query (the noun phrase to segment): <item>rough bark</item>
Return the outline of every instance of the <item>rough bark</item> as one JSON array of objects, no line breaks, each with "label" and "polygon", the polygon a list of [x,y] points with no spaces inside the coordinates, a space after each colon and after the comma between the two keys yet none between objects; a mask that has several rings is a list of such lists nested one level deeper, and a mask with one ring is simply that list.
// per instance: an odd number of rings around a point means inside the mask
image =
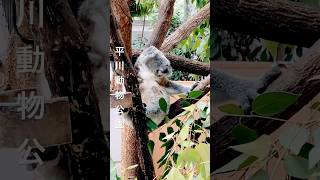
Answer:
[{"label": "rough bark", "polygon": [[131,44],[132,20],[129,7],[128,4],[130,2],[129,0],[127,4],[123,1],[116,0],[112,0],[110,1],[112,8],[113,6],[113,10],[112,10],[115,15],[117,22],[122,22],[120,23],[119,23],[117,28],[121,33],[123,41],[125,50],[131,58],[132,52]]},{"label": "rough bark", "polygon": [[71,113],[72,129],[73,140],[72,144],[63,147],[63,156],[67,157],[65,166],[70,168],[73,179],[93,179],[102,180],[109,176],[106,170],[109,166],[109,160],[108,145],[104,136],[97,99],[94,91],[89,59],[86,52],[84,42],[83,33],[79,25],[72,12],[67,0],[58,0],[45,2],[44,29],[33,28],[33,32],[36,42],[45,53],[45,68],[46,76],[48,80],[50,88],[54,97],[64,96],[68,96],[71,105],[75,109],[70,109]]},{"label": "rough bark", "polygon": [[320,9],[315,7],[305,6],[301,3],[284,0],[267,0],[263,1],[255,0],[214,0],[212,6],[212,23],[213,27],[216,27],[245,34],[249,34],[266,39],[288,44],[293,44],[306,47],[312,46],[320,37],[320,33],[318,30],[320,27]]},{"label": "rough bark", "polygon": [[198,13],[194,15],[187,21],[178,27],[170,36],[165,39],[160,49],[164,52],[168,52],[169,51],[182,41],[182,40],[186,38],[192,33],[194,29],[200,25],[203,21],[209,18],[210,14],[210,3],[209,3],[201,9]]},{"label": "rough bark", "polygon": [[150,38],[147,46],[154,46],[158,48],[160,48],[162,44],[169,29],[171,21],[173,15],[174,7],[175,0],[166,0],[160,2],[160,6],[157,23],[154,27],[154,29]]},{"label": "rough bark", "polygon": [[[308,81],[312,78],[320,74],[320,40],[318,40],[308,53],[288,67],[288,69],[276,80],[267,88],[267,91],[284,91],[297,94],[301,94],[296,104],[295,104],[279,115],[277,117],[284,119],[289,119],[320,92],[320,80]],[[211,153],[211,170],[217,169],[225,164],[239,155],[239,153],[228,148],[237,143],[231,134],[232,128],[239,123],[239,118],[231,117],[224,117],[213,124],[211,128],[212,136],[211,138],[213,150]],[[284,122],[280,121],[276,121],[268,119],[249,118],[241,118],[241,124],[253,129],[256,130],[259,135],[272,133],[281,126]]]},{"label": "rough bark", "polygon": [[[131,34],[132,24],[127,18],[123,18],[123,14],[129,14],[126,17],[130,16],[130,12],[127,4],[117,0],[111,0],[111,8],[112,16],[117,21],[112,21],[111,47],[113,54],[112,52],[114,58],[120,61],[122,60],[114,50],[119,45],[124,44],[124,46],[129,46],[131,52]],[[121,132],[122,136],[121,147],[121,166],[122,176],[126,178],[143,177],[144,175],[141,166],[130,170],[125,170],[129,167],[134,165],[139,164],[139,145],[138,138],[136,138],[136,134],[137,134],[136,130],[132,128],[132,126],[125,124],[124,128]],[[131,59],[131,53],[125,50],[125,56],[127,59]],[[124,77],[128,76],[124,72],[118,72]],[[130,29],[130,31],[126,31],[126,29]],[[132,108],[132,106],[129,107]]]},{"label": "rough bark", "polygon": [[[146,122],[145,110],[143,106],[136,73],[134,70],[130,57],[126,53],[126,56],[120,56],[120,60],[124,61],[128,68],[125,73],[126,85],[127,91],[133,93],[132,100],[133,104],[133,108],[129,108],[129,112],[128,114],[131,118],[135,133],[136,137],[136,145],[130,147],[138,147],[137,152],[139,161],[138,163],[139,167],[138,169],[139,171],[137,177],[139,179],[154,179],[154,169],[152,159],[147,146],[148,140],[149,142],[146,123],[140,123],[142,122]],[[112,13],[111,16],[111,37],[112,43],[111,47],[114,46],[122,46],[123,40],[121,32],[116,29],[118,23],[115,18],[116,15]],[[113,47],[111,51],[114,51]]]},{"label": "rough bark", "polygon": [[[174,69],[182,71],[187,72],[194,74],[206,76],[207,75],[210,73],[210,66],[208,63],[204,63],[186,58],[179,56],[167,54],[165,54],[166,58],[171,61],[171,65]],[[133,58],[137,58],[141,53],[141,51],[134,51],[133,54]]]}]

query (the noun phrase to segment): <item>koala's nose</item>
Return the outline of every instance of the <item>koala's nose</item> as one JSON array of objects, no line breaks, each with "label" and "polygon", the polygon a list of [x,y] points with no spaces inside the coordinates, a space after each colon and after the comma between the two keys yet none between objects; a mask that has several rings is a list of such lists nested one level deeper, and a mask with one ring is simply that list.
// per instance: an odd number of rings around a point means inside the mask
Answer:
[{"label": "koala's nose", "polygon": [[165,69],[161,71],[163,72],[161,73],[165,74],[169,72],[169,70],[167,69]]}]

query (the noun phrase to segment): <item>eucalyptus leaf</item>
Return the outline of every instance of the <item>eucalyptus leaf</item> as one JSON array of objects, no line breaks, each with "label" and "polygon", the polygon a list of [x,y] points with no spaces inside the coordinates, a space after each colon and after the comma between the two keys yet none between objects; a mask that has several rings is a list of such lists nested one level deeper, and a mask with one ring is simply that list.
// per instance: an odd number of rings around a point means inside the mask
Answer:
[{"label": "eucalyptus leaf", "polygon": [[235,126],[232,130],[232,136],[236,138],[239,143],[242,144],[254,141],[255,140],[258,138],[258,134],[253,130],[245,126],[240,124],[240,125]]},{"label": "eucalyptus leaf", "polygon": [[226,105],[222,105],[218,107],[219,110],[227,114],[234,115],[244,115],[244,111],[238,106],[233,104],[224,104]]},{"label": "eucalyptus leaf", "polygon": [[297,155],[300,151],[303,145],[307,142],[309,135],[309,131],[306,129],[302,127],[295,125],[291,125],[293,126],[289,126],[285,131],[280,134],[279,140],[280,144],[288,149],[290,149],[293,153]]},{"label": "eucalyptus leaf", "polygon": [[146,125],[147,124],[148,131],[152,132],[153,131],[158,128],[158,126],[155,122],[148,118],[147,121]]},{"label": "eucalyptus leaf", "polygon": [[165,99],[164,98],[160,98],[159,100],[159,104],[160,108],[163,112],[167,112],[167,109],[168,105]]},{"label": "eucalyptus leaf", "polygon": [[154,148],[155,143],[151,140],[150,139],[147,145],[149,152],[152,156]]},{"label": "eucalyptus leaf", "polygon": [[317,145],[313,148],[312,148],[309,154],[309,169],[312,169],[320,160],[320,145]]},{"label": "eucalyptus leaf", "polygon": [[203,96],[203,92],[201,91],[192,91],[188,94],[189,98],[195,99],[201,96],[202,94]]},{"label": "eucalyptus leaf", "polygon": [[285,92],[268,92],[263,94],[262,94],[257,97],[252,104],[252,110],[257,114],[263,116],[273,116],[282,112],[290,106],[294,104],[297,100],[299,96],[297,95]]},{"label": "eucalyptus leaf", "polygon": [[173,167],[172,167],[170,171],[166,177],[165,179],[174,180],[174,179],[185,180],[185,178],[180,172],[177,168]]},{"label": "eucalyptus leaf", "polygon": [[228,172],[236,170],[238,170],[239,166],[245,162],[250,156],[245,154],[243,154],[239,156],[228,163],[222,167],[214,171],[213,174],[217,174],[221,173]]},{"label": "eucalyptus leaf", "polygon": [[252,142],[235,146],[231,146],[231,148],[239,152],[241,152],[248,155],[258,157],[256,158],[262,159],[268,156],[268,154],[270,150],[271,144],[271,140],[270,136],[264,135],[263,135],[256,140]]},{"label": "eucalyptus leaf", "polygon": [[307,178],[311,175],[311,171],[308,168],[308,160],[294,155],[289,155],[285,157],[284,158],[284,165],[286,169],[288,174],[293,177],[304,179],[309,179]]},{"label": "eucalyptus leaf", "polygon": [[189,131],[190,127],[186,125],[184,125],[179,134],[180,141],[184,141],[189,135]]}]

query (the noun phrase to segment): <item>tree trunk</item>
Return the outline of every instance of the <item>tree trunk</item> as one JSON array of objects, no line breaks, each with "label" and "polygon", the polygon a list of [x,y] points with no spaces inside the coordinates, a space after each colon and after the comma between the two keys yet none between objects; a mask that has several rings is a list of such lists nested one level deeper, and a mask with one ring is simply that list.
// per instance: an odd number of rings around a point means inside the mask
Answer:
[{"label": "tree trunk", "polygon": [[164,52],[168,52],[184,39],[188,37],[196,27],[197,27],[205,20],[209,18],[210,14],[210,3],[209,3],[201,9],[198,13],[194,15],[188,20],[180,26],[179,27],[179,28],[175,30],[175,32],[165,39],[160,49]]},{"label": "tree trunk", "polygon": [[249,34],[270,40],[288,44],[292,44],[307,47],[312,46],[320,37],[320,10],[318,7],[314,8],[309,6],[305,6],[301,3],[284,0],[267,0],[263,1],[257,0],[214,0],[211,11],[212,13],[212,26],[245,34]]},{"label": "tree trunk", "polygon": [[53,97],[65,96],[69,96],[70,105],[75,109],[71,109],[72,131],[73,140],[72,144],[64,146],[64,156],[68,157],[65,167],[70,167],[73,179],[92,179],[103,180],[110,175],[107,172],[109,165],[109,160],[108,145],[105,139],[101,121],[97,98],[94,91],[91,72],[89,59],[85,50],[84,40],[81,29],[71,10],[70,6],[66,0],[58,0],[45,2],[44,29],[33,28],[36,42],[45,53],[45,58],[46,62],[45,67],[46,76],[48,80]]},{"label": "tree trunk", "polygon": [[[301,94],[297,103],[293,105],[284,112],[277,116],[278,118],[289,119],[320,92],[320,83],[319,79],[310,81],[310,79],[320,74],[320,40],[318,40],[308,53],[288,67],[286,71],[281,74],[279,78],[272,83],[267,89],[267,91],[284,91],[297,94]],[[213,123],[211,127],[212,136],[211,137],[213,152],[211,152],[211,166],[213,171],[219,168],[239,155],[239,153],[229,148],[231,146],[236,144],[236,141],[231,134],[233,127],[240,123],[239,118],[233,117],[225,117]],[[267,119],[251,118],[252,119],[245,118],[241,118],[241,124],[242,124],[257,131],[259,135],[272,133],[281,126],[284,122]]]},{"label": "tree trunk", "polygon": [[[125,52],[126,56],[120,56],[119,59],[124,62],[125,62],[128,68],[125,73],[126,85],[127,91],[133,93],[132,100],[133,104],[133,108],[130,108],[128,114],[131,119],[134,128],[135,138],[136,141],[131,142],[125,148],[132,148],[137,147],[137,149],[130,152],[137,153],[132,155],[133,156],[137,155],[139,160],[138,165],[139,165],[137,179],[154,179],[154,171],[153,162],[150,153],[149,153],[147,145],[149,141],[148,136],[147,127],[146,123],[140,123],[143,122],[147,122],[145,111],[142,102],[141,95],[139,89],[139,85],[136,73],[134,69],[131,61],[131,57]],[[121,21],[116,21],[115,17],[118,14],[113,14],[114,10],[112,5],[111,21],[111,37],[112,43],[111,48],[114,52],[114,47],[123,46],[123,41],[122,35],[120,30],[116,28]],[[127,135],[132,135],[132,132]],[[137,144],[131,144],[135,142]]]},{"label": "tree trunk", "polygon": [[175,0],[164,0],[160,2],[160,8],[159,10],[157,23],[154,28],[154,29],[150,38],[147,46],[155,46],[156,48],[160,48],[166,36],[170,26],[171,20],[173,15],[174,7]]},{"label": "tree trunk", "polygon": [[117,28],[121,33],[123,41],[123,46],[128,54],[130,58],[132,54],[131,40],[132,24],[132,20],[129,7],[127,3],[124,2],[126,1],[111,0],[110,2],[113,9],[113,13],[115,13],[115,17],[117,21],[122,23],[119,23]]}]

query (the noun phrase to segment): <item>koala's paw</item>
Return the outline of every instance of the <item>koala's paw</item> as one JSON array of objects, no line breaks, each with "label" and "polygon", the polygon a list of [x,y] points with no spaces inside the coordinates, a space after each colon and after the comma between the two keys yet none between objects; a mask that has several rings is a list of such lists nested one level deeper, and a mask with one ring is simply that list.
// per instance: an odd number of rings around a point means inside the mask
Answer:
[{"label": "koala's paw", "polygon": [[252,110],[252,103],[257,96],[259,95],[255,89],[254,89],[247,91],[247,94],[241,97],[240,102],[239,100],[241,108],[243,109],[245,114],[250,114]]}]

